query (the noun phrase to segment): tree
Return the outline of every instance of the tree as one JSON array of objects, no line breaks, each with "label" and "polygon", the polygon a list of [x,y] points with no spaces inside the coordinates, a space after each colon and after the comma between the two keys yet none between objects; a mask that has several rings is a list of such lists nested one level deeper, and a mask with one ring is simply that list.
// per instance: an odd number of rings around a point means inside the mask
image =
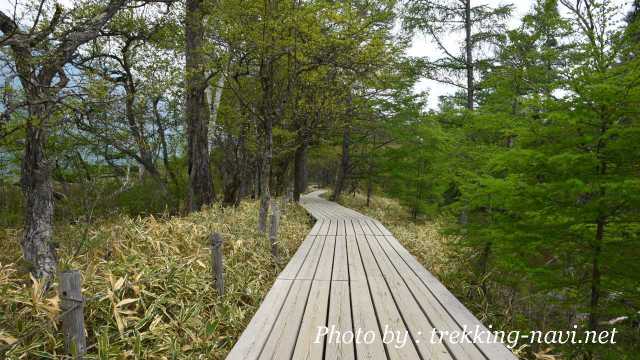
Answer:
[{"label": "tree", "polygon": [[204,40],[205,36],[205,18],[207,14],[209,4],[204,0],[186,0],[185,17],[185,53],[186,61],[185,72],[186,94],[185,114],[187,126],[187,146],[189,185],[189,203],[188,208],[192,211],[196,211],[213,202],[214,198],[213,182],[209,164],[209,137],[208,133],[209,115],[209,108],[206,96],[206,90],[208,86],[208,79],[206,75],[206,57]]},{"label": "tree", "polygon": [[[158,67],[163,67],[166,71],[165,76],[170,74],[173,69],[171,64],[166,61],[171,55],[159,46],[158,36],[171,24],[166,21],[167,15],[148,16],[143,10],[139,13],[130,10],[119,14],[103,32],[103,36],[109,36],[93,43],[91,47],[74,62],[74,66],[84,70],[89,80],[87,86],[88,98],[102,102],[100,107],[94,106],[92,101],[81,102],[86,107],[82,112],[86,121],[78,119],[77,123],[81,130],[89,133],[103,143],[113,147],[139,164],[141,176],[149,176],[167,193],[167,185],[160,172],[154,155],[157,141],[163,147],[163,160],[168,172],[175,182],[175,177],[168,165],[168,159],[165,129],[158,107],[163,94],[167,89],[154,89],[150,82],[163,81],[154,77],[154,72],[158,72]],[[120,126],[120,116],[108,116],[112,114],[117,114],[123,109],[125,123]],[[111,101],[113,94],[124,93],[118,101]],[[152,125],[157,128],[157,134],[151,133]],[[106,92],[100,82],[104,82],[109,88]],[[124,128],[125,135],[119,129]]]},{"label": "tree", "polygon": [[[571,15],[565,19],[559,17],[555,1],[539,1],[532,14],[525,17],[522,29],[509,33],[509,42],[501,46],[499,57],[500,64],[486,76],[479,108],[464,127],[462,152],[476,169],[467,166],[467,175],[460,187],[460,199],[453,205],[468,209],[468,224],[459,224],[462,244],[482,254],[478,273],[519,293],[521,297],[537,297],[562,306],[563,314],[570,314],[565,327],[575,322],[590,330],[600,329],[604,319],[634,311],[621,303],[634,303],[638,296],[632,275],[637,267],[634,261],[618,254],[636,254],[633,246],[638,240],[635,232],[639,202],[636,194],[640,185],[634,173],[640,159],[637,142],[640,115],[636,105],[639,89],[637,60],[623,57],[629,41],[613,20],[620,10],[607,1],[561,1]],[[576,348],[567,356],[576,357],[593,355],[593,349]],[[568,25],[575,35],[571,42],[560,40]],[[534,313],[529,319],[540,327]],[[580,319],[580,313],[588,314],[584,323]],[[493,297],[490,302],[502,301]]]},{"label": "tree", "polygon": [[[495,45],[505,32],[505,20],[511,15],[512,5],[505,5],[494,8],[484,5],[471,6],[471,0],[410,0],[404,9],[403,26],[410,31],[421,31],[431,37],[444,56],[433,61],[428,61],[426,70],[428,78],[459,88],[466,92],[465,107],[472,111],[475,103],[475,92],[477,88],[476,73],[484,67],[488,59],[479,57],[482,49],[490,45]],[[443,39],[461,31],[464,35],[464,45],[460,54],[448,47]]]},{"label": "tree", "polygon": [[[53,242],[53,221],[54,203],[51,179],[51,166],[47,154],[47,141],[49,133],[59,114],[59,104],[61,92],[67,86],[68,80],[65,67],[75,55],[78,48],[84,44],[100,36],[100,31],[123,6],[127,4],[128,0],[112,0],[100,7],[79,5],[75,8],[67,11],[60,5],[56,4],[52,15],[44,22],[46,15],[44,6],[40,7],[33,23],[30,27],[15,23],[11,17],[0,11],[0,30],[3,34],[0,45],[10,48],[12,61],[26,99],[25,128],[25,150],[22,162],[21,183],[25,198],[25,224],[22,247],[25,260],[32,264],[32,273],[38,278],[43,278],[50,282],[56,271],[57,259]],[[82,18],[74,19],[70,17],[75,14],[82,14]]]}]

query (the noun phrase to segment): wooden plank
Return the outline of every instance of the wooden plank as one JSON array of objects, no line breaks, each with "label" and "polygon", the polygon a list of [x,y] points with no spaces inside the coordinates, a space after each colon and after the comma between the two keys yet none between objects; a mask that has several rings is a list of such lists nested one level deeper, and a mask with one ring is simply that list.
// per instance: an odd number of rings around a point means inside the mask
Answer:
[{"label": "wooden plank", "polygon": [[298,273],[296,274],[295,279],[305,279],[310,280],[314,277],[319,260],[326,240],[326,236],[322,236],[318,235],[316,239]]},{"label": "wooden plank", "polygon": [[306,308],[304,314],[300,330],[298,334],[294,352],[292,359],[299,359],[320,360],[323,358],[324,344],[324,339],[317,343],[315,342],[318,336],[318,328],[323,327],[327,325],[327,314],[329,303],[329,296],[331,283],[327,281],[323,281],[313,280]]},{"label": "wooden plank", "polygon": [[257,359],[263,346],[266,342],[268,336],[287,296],[293,280],[281,280],[277,279],[271,288],[249,324],[245,329],[237,342],[226,358],[228,360],[246,360]]},{"label": "wooden plank", "polygon": [[[341,334],[348,332],[353,332],[352,324],[349,282],[345,281],[331,281],[331,291],[329,311],[327,325],[329,329],[335,328]],[[335,339],[326,339],[326,351],[325,360],[332,360],[339,359],[348,360],[355,359],[354,341],[349,341],[348,337],[343,339],[348,341],[343,343],[342,339],[337,340]]]},{"label": "wooden plank", "polygon": [[308,235],[317,235],[322,226],[322,225],[324,222],[323,218],[319,220],[317,220],[314,225],[310,231]]},{"label": "wooden plank", "polygon": [[[423,313],[428,317],[434,328],[440,332],[444,331],[448,333],[462,330],[442,306],[410,268],[389,244],[383,236],[377,236],[376,239],[378,244],[384,253],[378,256],[386,256],[397,272],[402,275],[403,280],[413,296],[418,303]],[[448,339],[445,339],[448,348],[455,358],[460,360],[465,359],[484,359],[484,357],[477,347],[471,343],[450,342]]]},{"label": "wooden plank", "polygon": [[393,234],[384,226],[383,226],[381,222],[375,219],[371,219],[372,223],[375,224],[378,228],[383,234],[383,235],[387,235],[391,236]]},{"label": "wooden plank", "polygon": [[[404,334],[408,331],[401,316],[388,287],[383,277],[367,244],[366,238],[362,235],[356,235],[356,239],[360,253],[368,284],[381,332],[390,331],[397,333]],[[408,340],[404,346],[396,346],[389,344],[385,346],[390,358],[412,360],[420,358],[412,340]]]},{"label": "wooden plank", "polygon": [[366,218],[364,222],[369,228],[371,232],[371,234],[376,235],[384,235],[376,225],[370,218]]},{"label": "wooden plank", "polygon": [[[481,331],[488,331],[484,325],[452,294],[405,249],[393,236],[385,236],[385,238],[394,249],[398,253],[411,269],[422,281],[433,295],[447,311],[460,327],[466,325],[468,329],[475,329],[477,325]],[[492,360],[508,359],[513,360],[517,359],[503,344],[496,344],[478,343],[476,345],[486,357]]]},{"label": "wooden plank", "polygon": [[381,274],[384,278],[389,289],[394,302],[402,317],[404,323],[414,339],[414,343],[422,358],[427,359],[435,359],[449,360],[453,358],[443,343],[431,343],[430,337],[434,328],[429,319],[422,311],[412,294],[400,275],[393,266],[380,247],[374,236],[365,234],[366,244],[374,257]]},{"label": "wooden plank", "polygon": [[332,276],[332,270],[334,258],[335,245],[336,241],[336,236],[329,235],[325,237],[325,241],[315,274],[313,279],[316,280],[330,281]]},{"label": "wooden plank", "polygon": [[337,226],[338,220],[332,219],[330,222],[329,228],[327,234],[328,235],[336,235],[337,233]]},{"label": "wooden plank", "polygon": [[360,219],[354,218],[352,218],[352,222],[351,220],[353,226],[355,235],[365,234],[364,233],[363,227],[360,224]]},{"label": "wooden plank", "polygon": [[329,225],[329,220],[323,220],[323,223],[321,227],[318,232],[318,235],[327,235],[330,223]]},{"label": "wooden plank", "polygon": [[374,306],[370,296],[366,281],[350,281],[350,288],[351,300],[353,319],[353,328],[362,333],[361,337],[364,339],[365,334],[372,333],[375,341],[370,342],[360,341],[355,344],[357,356],[358,359],[363,359],[380,360],[387,359],[384,346],[382,340],[379,326],[376,318]]},{"label": "wooden plank", "polygon": [[309,235],[303,242],[298,249],[289,262],[283,270],[278,276],[278,278],[283,279],[294,279],[308,255],[310,250],[315,243],[318,236],[313,235]]},{"label": "wooden plank", "polygon": [[348,266],[346,236],[335,236],[335,246],[333,267],[333,271],[332,280],[345,281],[349,279],[349,273]]},{"label": "wooden plank", "polygon": [[366,225],[366,220],[367,219],[364,218],[360,219],[354,220],[354,225],[356,229],[356,233],[358,233],[358,226],[359,226],[361,230],[360,234],[371,235],[373,234],[371,230],[367,224]]},{"label": "wooden plank", "polygon": [[289,295],[287,298],[267,340],[259,357],[261,359],[290,359],[293,353],[302,322],[302,317],[307,304],[308,299],[311,286],[311,280],[294,280]]},{"label": "wooden plank", "polygon": [[347,218],[346,220],[345,218],[345,235],[355,235],[355,232],[353,227],[352,220],[351,218]]},{"label": "wooden plank", "polygon": [[336,235],[340,236],[341,234],[342,236],[346,235],[345,221],[343,216],[343,218],[339,219],[338,222],[337,231]]},{"label": "wooden plank", "polygon": [[387,358],[384,347],[381,340],[380,331],[370,294],[363,265],[360,256],[355,236],[347,236],[347,247],[350,293],[352,312],[352,321],[354,330],[359,330],[364,333],[373,332],[376,341],[369,343],[364,342],[356,343],[355,346],[358,359],[364,359],[381,360]]},{"label": "wooden plank", "polygon": [[349,277],[350,281],[366,281],[366,275],[363,268],[356,240],[356,235],[352,236],[346,236]]}]

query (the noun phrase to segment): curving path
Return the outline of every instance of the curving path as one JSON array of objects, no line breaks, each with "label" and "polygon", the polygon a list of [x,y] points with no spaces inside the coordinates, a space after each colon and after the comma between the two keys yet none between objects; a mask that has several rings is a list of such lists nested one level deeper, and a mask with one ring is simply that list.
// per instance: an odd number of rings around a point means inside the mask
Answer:
[{"label": "curving path", "polygon": [[301,197],[301,204],[317,221],[304,241],[277,279],[256,313],[227,358],[231,360],[272,359],[484,359],[492,360],[516,359],[508,349],[489,335],[489,331],[429,272],[405,249],[381,223],[374,219],[319,197],[322,191],[317,191]]}]

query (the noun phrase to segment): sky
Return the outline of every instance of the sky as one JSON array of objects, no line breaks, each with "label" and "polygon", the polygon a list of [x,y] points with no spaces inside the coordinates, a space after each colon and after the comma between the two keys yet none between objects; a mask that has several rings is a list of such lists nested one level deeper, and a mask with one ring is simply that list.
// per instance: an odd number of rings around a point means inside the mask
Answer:
[{"label": "sky", "polygon": [[[520,23],[521,18],[533,9],[534,0],[471,0],[471,6],[486,5],[493,7],[501,5],[513,4],[513,10],[512,15],[507,25],[509,29],[517,28]],[[428,96],[427,109],[437,109],[439,97],[443,95],[452,95],[458,89],[454,86],[423,78],[414,86],[414,91],[417,93],[425,91],[428,92]],[[426,57],[430,59],[435,59],[440,58],[443,54],[439,48],[427,37],[417,34],[412,41],[412,45],[407,51],[407,55],[418,57]],[[461,48],[463,39],[462,34],[451,34],[451,36],[443,37],[442,41],[445,47],[453,51]],[[621,5],[625,10],[630,8],[630,0],[613,0],[613,3]],[[561,5],[560,12],[563,13]]]}]

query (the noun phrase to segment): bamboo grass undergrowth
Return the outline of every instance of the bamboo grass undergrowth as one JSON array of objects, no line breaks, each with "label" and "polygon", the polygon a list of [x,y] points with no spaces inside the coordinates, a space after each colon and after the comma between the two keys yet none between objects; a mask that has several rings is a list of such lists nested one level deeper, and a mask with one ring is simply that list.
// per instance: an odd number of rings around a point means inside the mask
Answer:
[{"label": "bamboo grass undergrowth", "polygon": [[[134,358],[163,359],[223,359],[241,334],[280,271],[309,231],[311,223],[303,208],[290,203],[282,212],[279,230],[279,261],[274,265],[267,239],[257,233],[258,202],[247,201],[234,208],[223,208],[217,205],[185,217],[160,218],[152,216],[141,217],[117,216],[103,220],[89,229],[81,251],[76,251],[85,230],[81,225],[58,226],[56,232],[61,268],[79,269],[83,277],[83,294],[86,299],[85,318],[89,359]],[[60,358],[64,352],[63,336],[60,332],[60,307],[55,282],[51,291],[43,293],[41,284],[31,277],[20,259],[20,229],[4,229],[0,234],[0,349],[7,359],[37,358],[48,359]],[[218,298],[212,278],[209,234],[220,231],[224,239],[225,295]]]}]

